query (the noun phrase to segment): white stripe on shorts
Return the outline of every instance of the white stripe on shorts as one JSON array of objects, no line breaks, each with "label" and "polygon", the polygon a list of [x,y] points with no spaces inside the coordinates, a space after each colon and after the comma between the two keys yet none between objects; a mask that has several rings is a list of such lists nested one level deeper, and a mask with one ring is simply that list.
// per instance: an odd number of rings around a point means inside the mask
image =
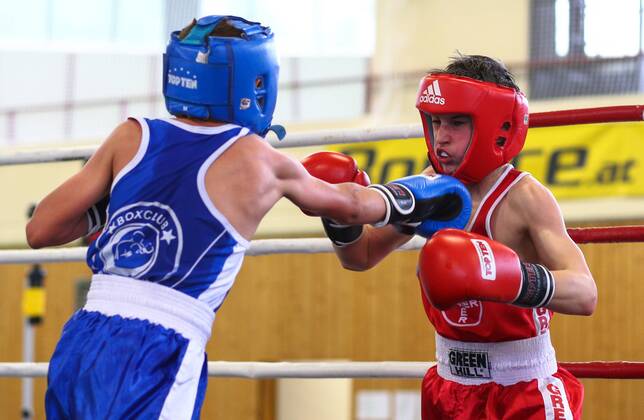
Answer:
[{"label": "white stripe on shorts", "polygon": [[546,419],[547,420],[553,419],[554,420],[573,420],[573,416],[570,408],[562,381],[558,378],[550,375],[549,377],[538,379],[538,387],[543,397]]},{"label": "white stripe on shorts", "polygon": [[159,418],[161,420],[191,419],[193,415],[202,367],[203,365],[205,354],[202,347],[196,342],[191,340],[187,348],[179,369],[176,374],[174,382],[164,402]]}]

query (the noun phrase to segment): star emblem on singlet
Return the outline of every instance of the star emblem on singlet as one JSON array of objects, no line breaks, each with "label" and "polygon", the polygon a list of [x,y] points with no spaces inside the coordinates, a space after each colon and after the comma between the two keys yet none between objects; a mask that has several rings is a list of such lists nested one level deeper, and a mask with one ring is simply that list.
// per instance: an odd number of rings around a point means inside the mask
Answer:
[{"label": "star emblem on singlet", "polygon": [[176,236],[173,235],[173,233],[172,229],[168,230],[163,230],[162,233],[161,240],[166,242],[169,245],[172,241],[172,240],[176,239]]}]

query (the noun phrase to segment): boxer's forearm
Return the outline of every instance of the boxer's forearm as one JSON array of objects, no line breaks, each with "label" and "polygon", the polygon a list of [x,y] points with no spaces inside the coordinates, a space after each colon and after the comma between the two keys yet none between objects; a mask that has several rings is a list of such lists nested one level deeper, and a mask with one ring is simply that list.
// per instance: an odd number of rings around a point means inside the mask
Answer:
[{"label": "boxer's forearm", "polygon": [[26,232],[27,239],[30,246],[35,249],[50,246],[62,245],[80,238],[86,235],[88,230],[88,223],[87,216],[84,214],[77,218],[60,223],[49,223],[45,220],[39,219],[34,223],[31,222],[27,225]]},{"label": "boxer's forearm", "polygon": [[554,295],[550,303],[547,307],[556,312],[574,315],[590,315],[594,312],[597,301],[597,289],[594,281],[589,273],[570,271],[572,270],[561,270],[559,271],[552,271],[555,281],[555,290]]},{"label": "boxer's forearm", "polygon": [[364,271],[373,267],[392,252],[410,240],[413,236],[402,234],[394,227],[390,225],[382,228],[375,228],[371,226],[365,226],[364,231],[359,240],[349,245],[342,247],[334,247],[337,256],[344,268],[354,271]]}]

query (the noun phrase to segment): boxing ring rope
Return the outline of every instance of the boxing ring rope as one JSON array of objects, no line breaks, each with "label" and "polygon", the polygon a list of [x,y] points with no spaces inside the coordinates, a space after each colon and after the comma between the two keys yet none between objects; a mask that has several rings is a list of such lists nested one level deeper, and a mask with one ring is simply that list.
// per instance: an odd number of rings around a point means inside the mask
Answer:
[{"label": "boxing ring rope", "polygon": [[[309,133],[296,133],[288,135],[285,141],[278,141],[272,134],[268,141],[276,148],[313,146],[367,142],[383,140],[398,139],[421,138],[423,134],[422,126],[413,124],[367,129],[327,130]],[[644,105],[628,105],[626,106],[617,106],[544,112],[530,114],[529,126],[533,128],[566,125],[619,122],[631,122],[644,120]],[[95,152],[98,146],[87,146],[83,147],[47,149],[28,151],[20,151],[0,154],[0,165],[10,165],[87,159]]]},{"label": "boxing ring rope", "polygon": [[[330,253],[334,251],[331,242],[326,238],[299,238],[297,239],[277,239],[253,240],[245,255],[252,256],[291,253]],[[85,260],[87,249],[86,247],[72,247],[70,248],[47,249],[37,250],[0,250],[0,264],[44,263],[67,262],[76,262]],[[420,249],[424,243],[423,237],[415,237],[411,241],[399,248],[399,250],[409,250]]]},{"label": "boxing ring rope", "polygon": [[[429,367],[433,366],[436,362],[328,362],[306,363],[284,362],[236,362],[214,361],[208,363],[208,375],[217,377],[264,378],[422,378]],[[408,125],[364,130],[334,130],[289,135],[286,142],[268,139],[274,147],[292,147],[355,143],[381,140],[419,138],[423,136],[422,127],[418,125]],[[644,105],[633,105],[533,113],[530,117],[530,127],[539,127],[610,122],[642,121],[644,117]],[[644,362],[614,362],[595,361],[591,362],[561,362],[560,365],[579,378],[636,379],[644,379]],[[300,239],[274,239],[253,241],[246,255],[262,255],[288,253],[325,253],[334,252],[331,243],[327,238],[304,238]],[[586,243],[644,242],[644,226],[618,226],[614,227],[570,228],[567,232],[576,243]],[[0,264],[84,261],[86,251],[85,247],[39,250],[0,250]],[[97,146],[50,150],[24,151],[0,155],[0,165],[9,165],[86,159],[94,153]],[[46,377],[48,363],[0,363],[0,377]],[[424,243],[424,238],[416,237],[398,249],[403,250],[418,250]]]},{"label": "boxing ring rope", "polygon": [[[291,253],[305,254],[316,253],[332,253],[333,249],[331,242],[326,238],[300,238],[296,239],[275,239],[253,240],[246,255],[252,256]],[[24,264],[70,262],[85,261],[87,247],[71,247],[67,248],[32,250],[0,250],[0,264]],[[644,226],[617,226],[611,227],[568,228],[568,233],[576,243],[608,243],[631,242],[644,242]],[[415,237],[397,250],[419,250],[426,241],[420,237]]]},{"label": "boxing ring rope", "polygon": [[[208,365],[208,375],[212,377],[230,377],[254,379],[271,378],[377,378],[400,379],[418,379],[423,377],[428,369],[436,364],[435,362],[395,362],[391,361],[375,362],[242,362],[210,361]],[[590,362],[562,362],[558,364],[578,378],[597,379],[644,379],[644,362],[615,362],[594,361]],[[44,377],[47,373],[48,363],[0,363],[0,377]]]},{"label": "boxing ring rope", "polygon": [[597,227],[575,228],[568,228],[567,231],[571,238],[578,244],[593,243],[608,243],[631,242],[644,242],[644,226],[614,226],[610,227]]},{"label": "boxing ring rope", "polygon": [[644,105],[627,105],[625,106],[616,106],[565,110],[536,113],[530,114],[529,128],[547,127],[567,125],[617,122],[640,121],[644,120]]},{"label": "boxing ring rope", "polygon": [[[396,126],[368,129],[324,130],[316,132],[288,134],[285,141],[279,141],[273,134],[269,134],[268,141],[274,147],[278,148],[316,146],[320,146],[332,144],[342,144],[366,142],[395,139],[423,138],[422,125],[398,125]],[[10,165],[87,159],[95,152],[98,146],[91,146],[36,150],[32,151],[20,151],[0,154],[0,165]]]}]

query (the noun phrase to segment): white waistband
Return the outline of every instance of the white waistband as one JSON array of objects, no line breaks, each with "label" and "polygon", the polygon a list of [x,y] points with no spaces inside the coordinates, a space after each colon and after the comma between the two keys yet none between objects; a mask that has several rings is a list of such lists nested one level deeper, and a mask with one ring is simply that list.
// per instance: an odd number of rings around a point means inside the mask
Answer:
[{"label": "white waistband", "polygon": [[503,385],[510,385],[518,382],[551,376],[557,371],[555,352],[550,340],[549,331],[544,334],[526,339],[511,341],[491,343],[477,342],[465,342],[448,339],[436,334],[437,371],[440,376],[446,379],[467,385],[472,385],[493,382]]},{"label": "white waistband", "polygon": [[165,286],[150,282],[114,275],[94,274],[91,283],[84,309],[88,311],[96,311],[109,316],[119,315],[125,318],[133,318],[145,320],[174,330],[189,340],[194,340],[204,347],[210,337],[212,326],[215,316],[214,312],[204,303],[192,297]]}]

